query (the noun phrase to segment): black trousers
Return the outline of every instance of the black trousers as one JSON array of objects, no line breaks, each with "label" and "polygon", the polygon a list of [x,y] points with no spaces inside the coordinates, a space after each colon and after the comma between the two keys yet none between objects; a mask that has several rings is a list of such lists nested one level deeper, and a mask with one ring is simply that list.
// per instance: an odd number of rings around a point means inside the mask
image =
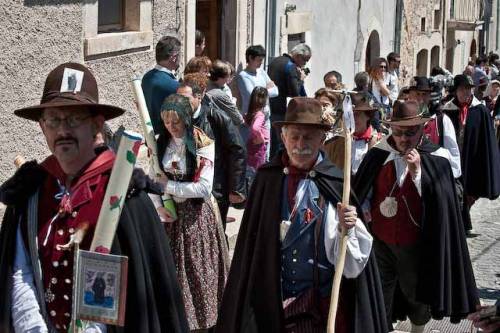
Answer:
[{"label": "black trousers", "polygon": [[383,293],[387,316],[387,322],[391,324],[392,320],[393,302],[396,288],[399,287],[407,302],[407,314],[411,322],[416,325],[425,325],[431,318],[429,306],[416,301],[417,282],[419,270],[420,252],[421,245],[407,246],[398,246],[387,244],[374,237],[374,248],[382,284]]}]

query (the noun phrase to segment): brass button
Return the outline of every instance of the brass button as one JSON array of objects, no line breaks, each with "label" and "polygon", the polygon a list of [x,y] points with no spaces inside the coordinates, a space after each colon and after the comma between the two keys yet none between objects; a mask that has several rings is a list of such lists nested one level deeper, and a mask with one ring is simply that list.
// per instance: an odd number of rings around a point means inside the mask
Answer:
[{"label": "brass button", "polygon": [[52,279],[51,277],[51,282],[52,284],[56,284],[57,282],[57,278],[53,277]]},{"label": "brass button", "polygon": [[57,231],[58,235],[62,236],[64,234],[64,230],[60,229]]},{"label": "brass button", "polygon": [[59,262],[55,261],[52,263],[53,267],[57,268],[59,266]]}]

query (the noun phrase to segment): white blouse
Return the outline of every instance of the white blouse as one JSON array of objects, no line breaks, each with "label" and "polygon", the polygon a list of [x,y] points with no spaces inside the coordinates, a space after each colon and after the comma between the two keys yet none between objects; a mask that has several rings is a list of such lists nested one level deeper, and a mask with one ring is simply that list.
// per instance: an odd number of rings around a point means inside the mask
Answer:
[{"label": "white blouse", "polygon": [[[171,195],[176,202],[182,202],[189,198],[209,198],[212,191],[214,172],[215,144],[212,143],[204,147],[197,149],[197,158],[198,166],[195,172],[195,179],[191,182],[186,182],[171,180],[166,181],[166,178],[156,179],[159,183],[163,185],[165,193]],[[169,142],[162,160],[162,164],[165,171],[171,174],[181,176],[186,173],[186,146],[183,139],[174,138]],[[150,195],[151,198],[156,208],[163,206],[160,196],[156,195]]]}]

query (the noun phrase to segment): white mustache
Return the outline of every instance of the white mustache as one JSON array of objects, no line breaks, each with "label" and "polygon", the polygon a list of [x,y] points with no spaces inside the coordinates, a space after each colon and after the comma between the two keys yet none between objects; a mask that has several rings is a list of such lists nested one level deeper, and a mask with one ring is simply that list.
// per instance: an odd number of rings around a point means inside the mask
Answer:
[{"label": "white mustache", "polygon": [[310,155],[312,154],[312,150],[309,148],[299,149],[295,148],[292,150],[292,154],[297,155]]}]

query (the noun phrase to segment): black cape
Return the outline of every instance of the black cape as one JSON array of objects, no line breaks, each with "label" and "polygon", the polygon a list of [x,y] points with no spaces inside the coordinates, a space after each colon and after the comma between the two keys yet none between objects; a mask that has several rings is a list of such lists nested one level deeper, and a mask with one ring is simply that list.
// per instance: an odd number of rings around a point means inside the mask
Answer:
[{"label": "black cape", "polygon": [[[238,333],[243,332],[254,333],[283,332],[284,317],[281,296],[281,264],[279,227],[281,219],[282,186],[284,177],[280,153],[271,162],[261,167],[258,171],[250,192],[240,229],[217,325],[216,332]],[[355,279],[343,279],[342,284],[352,284],[353,295],[347,296],[355,299],[352,327],[356,327],[353,333],[388,332],[379,275],[373,254],[360,276]],[[329,160],[325,159],[315,167],[316,175],[312,178],[327,201],[335,205],[341,200],[342,186],[342,173]],[[351,203],[355,202],[353,197]]]},{"label": "black cape", "polygon": [[[463,229],[461,213],[455,188],[453,174],[448,160],[442,157],[431,155],[439,147],[425,139],[418,149],[421,157],[422,179],[421,177],[423,214],[421,224],[422,259],[417,288],[417,300],[431,307],[432,318],[439,319],[450,316],[452,322],[458,322],[468,314],[475,311],[476,306],[479,302],[471,262]],[[354,189],[362,203],[375,182],[376,178],[389,154],[387,150],[374,147],[368,152],[360,166],[354,180]],[[404,300],[396,295],[393,307],[397,313],[393,313],[392,319],[405,319],[407,313],[405,307]]]},{"label": "black cape", "polygon": [[[478,198],[483,198],[496,199],[500,194],[500,155],[494,132],[493,121],[486,106],[474,99],[469,109],[465,125],[463,143],[461,150],[462,172],[462,176],[465,194]],[[459,112],[458,107],[443,110],[450,118],[455,128],[456,133],[459,133]],[[457,103],[454,100],[449,103]]]},{"label": "black cape", "polygon": [[[155,209],[145,191],[152,184],[143,177],[134,177],[134,181],[123,209],[111,251],[112,254],[125,255],[129,257],[126,313],[124,327],[108,326],[108,332],[143,332],[147,333],[172,332],[190,332],[185,314],[183,300],[177,280],[173,258],[170,249],[168,237],[162,227]],[[35,162],[28,162],[19,169],[15,175],[0,187],[0,201],[7,205],[0,233],[0,287],[0,332],[4,333],[13,332],[11,317],[11,291],[16,234],[18,223],[26,223],[26,210],[28,198],[42,185],[47,173]]]}]

